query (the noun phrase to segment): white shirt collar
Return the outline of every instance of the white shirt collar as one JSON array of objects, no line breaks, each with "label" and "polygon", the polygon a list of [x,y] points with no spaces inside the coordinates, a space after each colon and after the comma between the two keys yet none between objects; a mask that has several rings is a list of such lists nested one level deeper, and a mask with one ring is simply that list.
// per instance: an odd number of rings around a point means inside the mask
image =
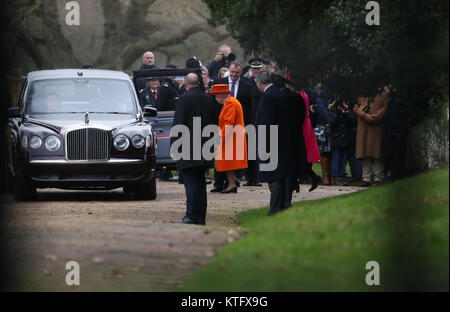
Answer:
[{"label": "white shirt collar", "polygon": [[265,93],[267,89],[273,85],[271,82],[264,90]]},{"label": "white shirt collar", "polygon": [[[233,81],[229,75],[228,77],[229,84],[230,86],[233,82]],[[240,76],[235,82],[236,85],[238,85],[240,80]]]}]

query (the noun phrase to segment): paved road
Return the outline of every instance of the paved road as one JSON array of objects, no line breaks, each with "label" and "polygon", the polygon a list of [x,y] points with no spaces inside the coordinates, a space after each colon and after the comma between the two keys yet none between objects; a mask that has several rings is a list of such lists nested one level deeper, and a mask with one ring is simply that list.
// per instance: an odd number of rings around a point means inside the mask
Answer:
[{"label": "paved road", "polygon": [[[240,187],[238,194],[220,194],[208,193],[208,205],[207,226],[180,225],[170,224],[169,220],[181,218],[184,214],[185,204],[184,187],[178,183],[158,182],[158,198],[154,201],[134,201],[131,195],[125,194],[118,190],[106,192],[63,191],[52,189],[38,191],[38,201],[30,203],[16,203],[10,195],[2,198],[6,205],[1,226],[6,229],[12,247],[8,259],[11,274],[16,282],[10,290],[39,291],[166,291],[175,289],[194,272],[203,265],[226,244],[240,238],[239,228],[236,224],[236,215],[242,211],[268,205],[269,193],[266,185],[262,187]],[[339,195],[356,191],[357,187],[320,187],[310,194],[306,191],[308,186],[304,186],[299,194],[294,193],[294,201],[307,200]],[[81,286],[71,287],[65,285],[66,263],[73,260],[80,264]]]}]

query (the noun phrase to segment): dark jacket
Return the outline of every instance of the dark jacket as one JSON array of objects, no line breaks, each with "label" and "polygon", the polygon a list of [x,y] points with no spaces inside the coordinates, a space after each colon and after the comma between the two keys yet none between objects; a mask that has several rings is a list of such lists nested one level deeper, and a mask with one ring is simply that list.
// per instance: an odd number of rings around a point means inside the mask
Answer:
[{"label": "dark jacket", "polygon": [[310,112],[314,119],[314,126],[318,124],[326,126],[324,125],[331,123],[333,116],[328,108],[330,102],[330,98],[324,90],[318,89],[313,89],[314,95],[312,98],[315,100],[312,104],[314,107],[315,112]]},{"label": "dark jacket", "polygon": [[176,102],[179,97],[179,89],[177,83],[170,79],[164,79],[161,85],[158,90],[158,100],[157,107],[158,111],[171,111],[175,110],[176,106]]},{"label": "dark jacket", "polygon": [[154,94],[157,93],[153,91],[149,88],[145,88],[144,90],[140,90],[138,94],[141,108],[143,108],[148,105],[153,106],[151,107],[157,108],[157,96]]},{"label": "dark jacket", "polygon": [[254,78],[249,78],[248,80],[252,87],[253,97],[252,116],[252,121],[254,122],[258,108],[260,99],[262,95],[262,92],[258,89],[257,84]]},{"label": "dark jacket", "polygon": [[408,121],[408,117],[405,110],[403,110],[399,102],[395,99],[391,99],[388,104],[386,112],[383,118],[383,155],[386,157],[398,157],[400,145],[405,143],[408,130],[409,126]]},{"label": "dark jacket", "polygon": [[332,117],[331,118],[330,126],[331,138],[331,143],[332,149],[345,148],[350,148],[356,145],[356,128],[357,122],[356,115],[353,111],[349,110],[330,110],[329,113]]},{"label": "dark jacket", "polygon": [[[272,171],[259,171],[258,176],[260,182],[270,182],[284,178],[296,176],[296,172],[291,169],[294,162],[294,149],[292,145],[291,136],[289,125],[289,106],[287,98],[283,96],[279,89],[272,85],[265,91],[261,97],[256,117],[255,123],[257,126],[262,125],[266,125],[266,146],[265,151],[268,152],[271,150],[270,141],[270,125],[278,125],[278,161],[276,169]],[[269,160],[264,161],[260,159],[259,151],[257,153],[258,158],[257,162],[259,169],[262,169],[260,165],[265,163],[269,163]],[[260,129],[257,129],[257,142],[261,134]]]},{"label": "dark jacket", "polygon": [[228,67],[228,64],[223,60],[217,62],[214,58],[207,63],[205,67],[207,68],[209,75],[210,78],[213,79],[213,80],[218,78],[218,74],[221,68],[224,67]]},{"label": "dark jacket", "polygon": [[[241,78],[239,81],[239,85],[236,99],[240,102],[243,110],[244,120],[245,127],[246,126],[253,123],[252,113],[253,101],[254,100],[253,96],[253,92],[251,84],[246,80]],[[212,84],[229,84],[229,80],[227,76],[227,78],[216,79]]]},{"label": "dark jacket", "polygon": [[301,172],[305,170],[307,166],[307,157],[306,152],[305,141],[303,135],[303,125],[305,117],[306,112],[305,103],[301,95],[291,91],[286,88],[282,88],[280,91],[286,98],[288,102],[289,128],[290,142],[293,154],[291,167],[293,172],[297,172],[297,176],[300,176]]},{"label": "dark jacket", "polygon": [[[194,147],[193,142],[193,137],[194,133],[193,128],[193,117],[201,117],[201,127],[200,131],[202,131],[206,125],[214,124],[214,111],[216,107],[213,102],[212,97],[204,93],[199,87],[191,89],[182,96],[176,103],[176,108],[174,118],[173,126],[180,125],[184,125],[190,130],[190,144],[189,149],[190,158],[189,160],[181,159],[176,162],[177,169],[180,170],[195,167],[212,167],[214,162],[205,160],[201,151],[205,142],[210,139],[206,137],[201,137],[200,159],[194,160],[193,155],[194,157],[193,151]],[[171,146],[178,137],[176,136],[171,138]]]}]

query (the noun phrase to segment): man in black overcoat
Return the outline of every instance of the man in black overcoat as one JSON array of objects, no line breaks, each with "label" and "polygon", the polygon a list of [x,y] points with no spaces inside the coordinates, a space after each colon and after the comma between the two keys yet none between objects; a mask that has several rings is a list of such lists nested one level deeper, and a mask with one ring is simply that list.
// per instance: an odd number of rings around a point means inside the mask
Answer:
[{"label": "man in black overcoat", "polygon": [[[260,158],[260,150],[262,146],[258,145],[258,154],[259,178],[260,182],[268,182],[271,194],[270,199],[270,208],[269,215],[279,212],[291,206],[292,192],[296,188],[297,172],[297,164],[295,152],[296,148],[294,142],[298,139],[297,136],[293,136],[292,128],[290,128],[290,116],[289,103],[287,97],[280,92],[279,88],[272,84],[270,74],[266,71],[261,71],[257,77],[257,85],[262,94],[257,113],[255,123],[257,127],[258,142],[263,130],[266,132],[266,144],[265,151],[271,154],[275,152],[278,159],[275,169],[268,171],[263,166],[273,161],[272,157],[265,161]],[[278,126],[277,149],[270,144],[270,125]],[[258,129],[260,125],[266,126],[265,130]]]},{"label": "man in black overcoat", "polygon": [[303,127],[306,111],[306,105],[301,95],[295,92],[291,82],[283,76],[271,74],[271,79],[273,84],[280,89],[281,94],[285,97],[288,103],[289,129],[290,136],[293,154],[292,170],[296,172],[299,178],[307,168],[308,164],[304,137],[303,134]]},{"label": "man in black overcoat", "polygon": [[[200,87],[199,77],[194,73],[190,73],[185,78],[185,82],[187,91],[180,99],[177,103],[174,119],[173,126],[182,125],[186,126],[189,130],[189,146],[188,157],[177,160],[176,165],[178,170],[183,177],[187,200],[186,215],[180,220],[171,222],[177,223],[205,225],[206,212],[207,206],[206,183],[204,174],[206,169],[212,167],[212,161],[205,159],[202,151],[204,143],[209,139],[205,137],[200,138],[201,146],[196,147],[194,144],[194,117],[201,117],[201,131],[206,125],[213,124],[214,105],[212,97],[206,94]],[[176,140],[183,139],[175,136],[175,133],[171,133],[171,147]],[[198,158],[194,158],[194,149],[197,153],[200,149],[200,154]],[[175,157],[175,155],[170,156]]]}]

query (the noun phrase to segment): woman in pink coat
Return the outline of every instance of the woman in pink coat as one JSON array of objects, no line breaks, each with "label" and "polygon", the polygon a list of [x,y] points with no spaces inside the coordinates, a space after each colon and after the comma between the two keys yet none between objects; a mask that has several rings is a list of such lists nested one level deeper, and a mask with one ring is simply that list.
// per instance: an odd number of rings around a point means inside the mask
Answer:
[{"label": "woman in pink coat", "polygon": [[313,129],[309,115],[309,110],[310,104],[308,96],[305,91],[295,91],[291,78],[288,74],[287,79],[290,83],[287,83],[287,87],[292,91],[297,93],[301,95],[305,103],[305,117],[303,125],[303,133],[308,165],[304,172],[306,174],[309,176],[312,182],[312,185],[308,192],[310,192],[316,189],[321,179],[312,169],[312,162],[320,163],[321,161],[320,153],[318,147],[315,134]]},{"label": "woman in pink coat", "polygon": [[310,104],[309,99],[307,95],[303,90],[299,92],[303,99],[305,103],[306,112],[305,113],[305,117],[303,125],[303,132],[307,157],[308,166],[305,172],[311,179],[312,185],[309,191],[313,191],[318,185],[321,179],[312,169],[312,162],[320,163],[321,160],[316,138],[310,119],[309,114],[309,110]]}]

